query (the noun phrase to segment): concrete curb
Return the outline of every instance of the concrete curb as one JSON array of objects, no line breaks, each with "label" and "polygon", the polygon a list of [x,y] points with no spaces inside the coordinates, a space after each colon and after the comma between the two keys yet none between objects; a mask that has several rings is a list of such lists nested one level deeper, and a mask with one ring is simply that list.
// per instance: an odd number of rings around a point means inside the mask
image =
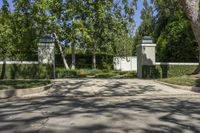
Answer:
[{"label": "concrete curb", "polygon": [[50,84],[48,85],[34,88],[22,89],[16,89],[4,90],[0,90],[0,99],[12,98],[16,97],[14,98],[19,97],[24,97],[22,96],[31,94],[40,93],[49,89],[52,87],[52,84]]},{"label": "concrete curb", "polygon": [[158,83],[171,87],[178,89],[191,91],[196,92],[200,93],[198,92],[200,92],[200,87],[190,86],[184,86],[172,84],[160,81],[156,80],[153,80],[157,83]]}]

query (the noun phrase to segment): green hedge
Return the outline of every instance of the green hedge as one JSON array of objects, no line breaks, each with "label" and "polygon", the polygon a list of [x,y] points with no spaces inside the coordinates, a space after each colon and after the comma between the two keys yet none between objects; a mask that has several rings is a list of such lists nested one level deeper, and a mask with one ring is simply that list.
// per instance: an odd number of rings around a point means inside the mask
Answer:
[{"label": "green hedge", "polygon": [[111,70],[101,70],[97,69],[95,70],[89,69],[85,69],[69,70],[67,71],[63,68],[57,68],[56,71],[56,77],[59,78],[83,78],[87,77],[102,78],[118,78],[116,77],[125,78],[134,78],[136,77],[136,73],[134,72],[123,72]]},{"label": "green hedge", "polygon": [[[113,60],[114,56],[113,55],[105,54],[96,54],[96,61],[97,69],[111,69],[113,66]],[[92,55],[86,54],[76,54],[76,64],[75,64],[77,69],[91,69],[92,67]],[[56,66],[61,67],[63,67],[63,62],[60,54],[56,54],[55,56],[56,60]],[[72,59],[71,55],[66,55],[65,57],[69,66],[71,66]]]},{"label": "green hedge", "polygon": [[48,65],[42,65],[34,64],[22,65],[14,64],[10,65],[6,64],[4,67],[4,65],[0,65],[0,78],[3,79],[48,79],[53,77],[53,71],[52,66]]},{"label": "green hedge", "polygon": [[[8,65],[0,65],[0,79],[49,79],[53,78],[53,67],[49,65],[40,65],[36,64],[22,65],[15,65],[17,64],[10,65],[6,64]],[[81,78],[91,76],[91,77],[102,78],[108,78],[118,76],[116,77],[131,78],[136,77],[136,73],[134,72],[121,72],[109,70],[103,70],[95,69],[97,70],[87,69],[72,70],[68,70],[66,71],[64,67],[56,67],[56,78]]]},{"label": "green hedge", "polygon": [[158,66],[158,65],[156,66],[143,66],[142,70],[143,76],[143,78],[147,79],[154,78],[152,79],[164,78],[168,78],[180,76],[192,74],[197,67],[196,65],[183,65],[185,66],[181,65],[180,66],[178,65],[162,65]]}]

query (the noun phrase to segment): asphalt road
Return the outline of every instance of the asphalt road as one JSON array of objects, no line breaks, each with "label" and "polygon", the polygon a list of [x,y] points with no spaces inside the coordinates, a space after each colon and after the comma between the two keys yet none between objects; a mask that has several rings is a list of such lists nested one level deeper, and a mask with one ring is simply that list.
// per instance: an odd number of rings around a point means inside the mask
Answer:
[{"label": "asphalt road", "polygon": [[86,79],[82,80],[68,79],[66,80],[60,80],[54,81],[54,84],[52,88],[46,92],[34,95],[29,95],[23,98],[17,99],[8,99],[0,100],[0,132],[3,133],[133,133],[200,133],[200,94],[184,90],[179,90],[147,80],[127,79],[128,80],[117,79],[102,80],[98,79]]}]

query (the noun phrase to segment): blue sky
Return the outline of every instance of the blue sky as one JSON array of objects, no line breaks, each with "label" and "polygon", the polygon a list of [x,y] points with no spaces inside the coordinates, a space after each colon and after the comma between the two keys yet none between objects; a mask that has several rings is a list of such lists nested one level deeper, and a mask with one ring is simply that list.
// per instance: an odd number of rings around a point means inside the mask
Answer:
[{"label": "blue sky", "polygon": [[[134,16],[136,24],[136,30],[138,28],[142,21],[140,18],[140,13],[142,9],[143,5],[143,0],[138,0],[138,3],[137,10],[135,10],[135,16]],[[13,5],[11,4],[13,0],[8,0],[11,6]],[[0,8],[2,5],[2,0],[0,0]],[[13,9],[13,7],[10,8]]]},{"label": "blue sky", "polygon": [[138,0],[137,10],[135,10],[135,17],[134,15],[136,25],[136,29],[139,27],[142,21],[140,18],[140,13],[143,7],[143,0]]}]

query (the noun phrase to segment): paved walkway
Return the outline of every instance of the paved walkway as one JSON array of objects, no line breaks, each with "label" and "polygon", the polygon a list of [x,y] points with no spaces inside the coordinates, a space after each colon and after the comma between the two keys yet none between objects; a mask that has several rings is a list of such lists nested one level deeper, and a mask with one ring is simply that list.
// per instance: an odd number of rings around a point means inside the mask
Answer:
[{"label": "paved walkway", "polygon": [[[88,133],[144,133],[188,133],[192,132],[196,133],[200,133],[200,94],[183,90],[177,90],[173,88],[156,83],[153,81],[132,79],[130,80],[112,79],[107,80],[89,79],[82,80],[68,79],[64,81],[60,80],[54,81],[53,87],[47,92],[35,95],[30,95],[25,98],[20,99],[0,100],[0,132],[5,133],[32,133],[36,132],[41,133]],[[34,97],[36,96],[46,96],[44,97]]]}]

